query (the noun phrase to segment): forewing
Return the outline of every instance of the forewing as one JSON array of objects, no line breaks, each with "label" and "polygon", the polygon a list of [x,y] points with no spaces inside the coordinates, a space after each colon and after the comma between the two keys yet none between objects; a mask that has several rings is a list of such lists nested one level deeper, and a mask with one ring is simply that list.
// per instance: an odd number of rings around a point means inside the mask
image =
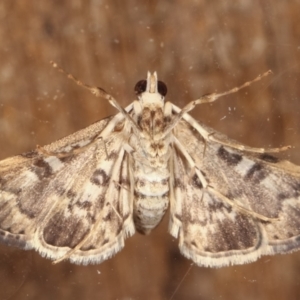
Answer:
[{"label": "forewing", "polygon": [[[177,148],[177,155],[178,169],[181,173],[185,172],[185,190],[182,195],[186,194],[185,199],[181,201],[178,197],[174,200],[182,202],[182,208],[175,213],[181,218],[181,229],[179,225],[180,248],[183,253],[200,265],[213,266],[219,267],[231,264],[241,264],[256,260],[260,255],[289,252],[300,248],[300,201],[299,197],[300,185],[300,172],[299,167],[289,162],[280,160],[268,154],[255,154],[244,151],[240,151],[232,147],[209,141],[205,142],[198,132],[187,121],[182,121],[173,133],[185,148],[189,156],[208,184],[210,188],[204,188],[200,179],[195,173],[186,157]],[[222,135],[203,125],[204,129],[209,133],[213,133],[215,137],[227,144],[233,142]],[[176,215],[172,216],[176,221]],[[244,212],[239,208],[244,208]]]},{"label": "forewing", "polygon": [[0,202],[0,233],[2,242],[28,249],[33,248],[37,250],[43,255],[53,259],[58,259],[65,255],[76,263],[99,262],[111,256],[122,248],[126,236],[134,233],[130,200],[128,169],[128,158],[122,147],[128,139],[128,134],[125,121],[119,115],[103,120],[85,129],[63,139],[35,151],[7,159],[0,162],[0,183],[1,187]]}]

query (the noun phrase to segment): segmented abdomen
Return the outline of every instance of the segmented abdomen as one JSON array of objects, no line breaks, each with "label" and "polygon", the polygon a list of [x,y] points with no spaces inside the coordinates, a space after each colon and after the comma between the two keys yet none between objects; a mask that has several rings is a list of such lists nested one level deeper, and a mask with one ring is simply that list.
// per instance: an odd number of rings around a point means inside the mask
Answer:
[{"label": "segmented abdomen", "polygon": [[167,170],[159,170],[156,172],[152,172],[135,178],[135,189],[133,211],[134,209],[134,220],[136,228],[140,233],[146,234],[148,233],[159,224],[167,209],[169,204],[169,175]]}]

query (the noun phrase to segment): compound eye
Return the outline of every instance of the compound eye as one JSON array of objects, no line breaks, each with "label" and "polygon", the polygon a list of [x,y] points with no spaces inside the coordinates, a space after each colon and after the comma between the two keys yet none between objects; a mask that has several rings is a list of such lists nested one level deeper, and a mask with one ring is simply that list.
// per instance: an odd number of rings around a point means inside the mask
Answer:
[{"label": "compound eye", "polygon": [[138,95],[146,91],[147,83],[147,81],[145,80],[141,80],[137,82],[135,86],[134,90],[136,94],[137,95]]},{"label": "compound eye", "polygon": [[[138,95],[146,91],[147,83],[147,81],[145,80],[139,80],[135,86],[134,90],[136,94],[137,95]],[[166,96],[167,92],[167,87],[165,83],[161,81],[158,81],[158,87],[157,85],[158,93],[161,94],[162,96]]]},{"label": "compound eye", "polygon": [[158,91],[162,96],[166,96],[167,92],[167,87],[165,83],[161,81],[158,81]]}]

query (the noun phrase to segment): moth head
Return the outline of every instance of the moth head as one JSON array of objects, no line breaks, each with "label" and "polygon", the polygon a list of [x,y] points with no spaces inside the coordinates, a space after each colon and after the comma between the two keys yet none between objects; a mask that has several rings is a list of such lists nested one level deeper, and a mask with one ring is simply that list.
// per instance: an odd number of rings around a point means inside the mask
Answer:
[{"label": "moth head", "polygon": [[144,103],[149,102],[153,103],[157,101],[164,102],[164,99],[167,93],[167,87],[165,83],[157,79],[157,74],[155,71],[152,75],[149,71],[147,74],[147,80],[139,80],[135,86],[135,92],[138,97],[138,99]]}]

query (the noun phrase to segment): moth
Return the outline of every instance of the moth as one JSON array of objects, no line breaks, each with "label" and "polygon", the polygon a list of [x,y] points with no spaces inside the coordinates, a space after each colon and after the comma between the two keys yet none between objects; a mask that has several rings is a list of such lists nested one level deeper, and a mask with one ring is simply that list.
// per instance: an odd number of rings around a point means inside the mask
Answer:
[{"label": "moth", "polygon": [[223,96],[233,93],[268,75],[269,71],[254,79],[224,93],[209,94],[191,102],[182,109],[164,100],[168,90],[165,84],[157,79],[157,74],[148,72],[147,79],[139,81],[135,87],[137,99],[123,109],[111,95],[100,88],[87,86],[68,73],[68,77],[97,96],[104,98],[117,109],[118,113],[46,146],[0,161],[0,241],[5,244],[38,251],[42,256],[52,259],[56,263],[66,259],[77,264],[99,263],[111,257],[123,248],[125,239],[137,232],[147,234],[159,224],[167,209],[170,208],[169,231],[172,236],[179,239],[179,248],[182,254],[199,266],[218,267],[253,262],[263,255],[292,252],[300,248],[300,167],[275,157],[269,153],[285,150],[289,147],[271,149],[253,148],[241,144],[195,120],[189,113],[196,105],[212,102]]}]

